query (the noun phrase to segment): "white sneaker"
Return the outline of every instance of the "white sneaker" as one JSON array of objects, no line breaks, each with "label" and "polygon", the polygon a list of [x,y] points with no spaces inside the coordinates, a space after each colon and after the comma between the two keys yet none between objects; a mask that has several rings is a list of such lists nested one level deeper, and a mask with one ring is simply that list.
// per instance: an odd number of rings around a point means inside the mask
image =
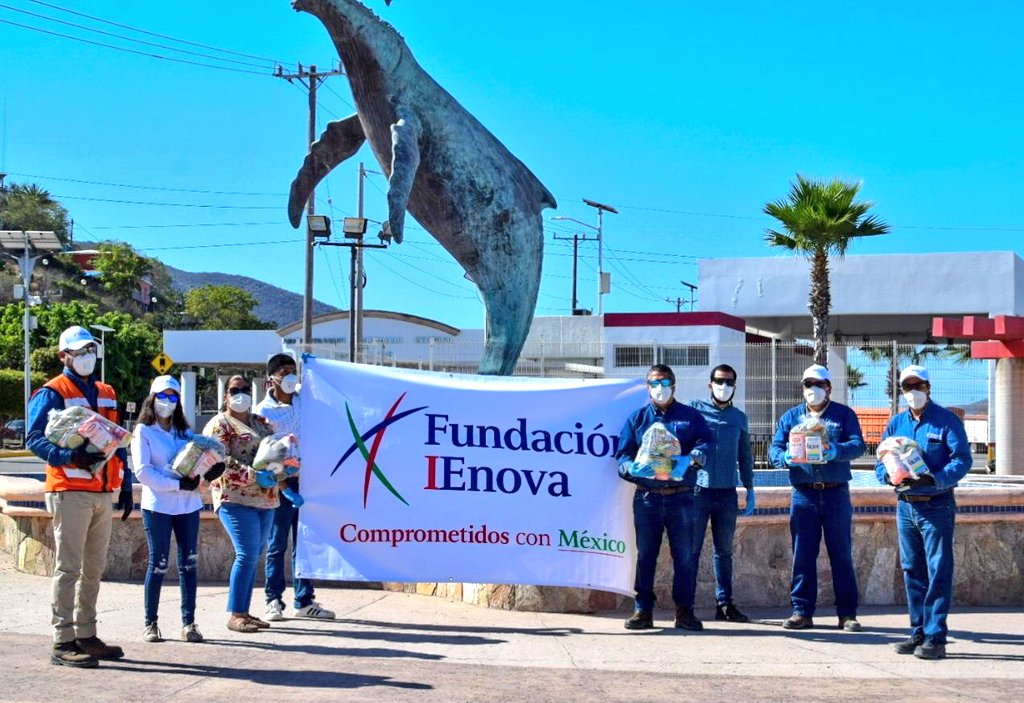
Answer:
[{"label": "white sneaker", "polygon": [[204,638],[194,623],[182,627],[180,637],[182,641],[194,643],[199,643],[204,641]]},{"label": "white sneaker", "polygon": [[275,622],[285,620],[284,611],[284,604],[278,598],[267,603],[265,618],[268,621]]},{"label": "white sneaker", "polygon": [[322,607],[317,602],[313,602],[302,608],[294,610],[294,616],[298,618],[335,620],[335,613]]},{"label": "white sneaker", "polygon": [[162,641],[162,636],[156,621],[147,625],[144,630],[143,639],[146,642],[158,642]]}]

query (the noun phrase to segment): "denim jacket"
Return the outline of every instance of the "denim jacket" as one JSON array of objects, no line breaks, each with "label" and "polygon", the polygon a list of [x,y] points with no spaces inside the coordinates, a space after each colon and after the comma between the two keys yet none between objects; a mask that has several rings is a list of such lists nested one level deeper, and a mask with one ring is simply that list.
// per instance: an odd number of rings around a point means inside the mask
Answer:
[{"label": "denim jacket", "polygon": [[737,465],[741,483],[748,491],[753,489],[753,471],[754,463],[750,443],[747,414],[731,404],[724,408],[719,407],[709,400],[695,400],[689,404],[702,414],[714,437],[714,450],[704,467],[708,474],[708,488],[734,488],[737,484]]},{"label": "denim jacket", "polygon": [[866,448],[858,418],[852,409],[831,400],[819,417],[828,429],[828,443],[838,451],[836,458],[824,464],[800,464],[796,466],[786,466],[784,455],[788,447],[789,435],[792,429],[810,416],[807,406],[802,404],[787,411],[780,419],[769,452],[770,463],[777,468],[788,468],[791,485],[807,484],[817,482],[836,483],[851,481],[851,461],[865,453]]},{"label": "denim jacket", "polygon": [[[915,420],[908,409],[891,418],[882,436],[883,440],[892,436],[911,437],[919,446],[921,455],[935,481],[935,485],[921,485],[912,487],[908,492],[914,495],[929,495],[947,491],[955,487],[971,468],[973,461],[970,446],[963,423],[953,412],[929,400],[923,411],[919,420]],[[879,482],[885,484],[886,471],[881,462],[877,462],[875,469]]]}]

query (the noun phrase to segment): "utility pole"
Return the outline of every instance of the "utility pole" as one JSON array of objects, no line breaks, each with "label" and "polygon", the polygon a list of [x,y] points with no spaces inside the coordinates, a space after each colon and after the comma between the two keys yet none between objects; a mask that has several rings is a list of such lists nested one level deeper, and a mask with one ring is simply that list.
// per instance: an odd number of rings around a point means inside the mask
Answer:
[{"label": "utility pole", "polygon": [[697,285],[689,283],[685,281],[681,281],[679,282],[690,290],[690,311],[693,312],[694,310],[694,293],[697,288]]},{"label": "utility pole", "polygon": [[678,297],[674,301],[670,299],[666,299],[666,303],[667,302],[671,304],[675,304],[677,313],[680,313],[682,305],[685,301]]},{"label": "utility pole", "polygon": [[[350,361],[358,363],[359,354],[362,337],[363,287],[363,256],[362,247],[355,246],[351,248],[352,262],[352,269],[350,313]],[[357,217],[361,219],[364,217],[364,182],[366,174],[364,163],[360,161],[358,171],[357,202]]]},{"label": "utility pole", "polygon": [[598,245],[598,308],[597,313],[599,317],[603,314],[602,297],[605,293],[610,292],[610,273],[607,278],[603,268],[602,254],[603,242],[602,231],[603,233],[603,213],[606,211],[614,214],[618,214],[618,210],[612,206],[583,198],[583,202],[587,205],[596,208],[598,215],[597,237]]},{"label": "utility pole", "polygon": [[[571,314],[576,316],[578,308],[577,287],[578,255],[578,244],[582,241],[595,241],[595,238],[589,238],[585,235],[574,234],[571,238],[573,242],[573,262],[572,285]],[[568,241],[570,237],[560,237],[554,233],[554,239]]]},{"label": "utility pole", "polygon": [[[285,73],[282,66],[277,66],[274,75],[291,83],[294,79],[307,88],[309,112],[308,131],[308,143],[311,147],[316,138],[316,95],[318,86],[329,77],[344,74],[340,69],[326,72],[318,72],[316,66],[312,65],[306,69],[299,63],[295,73]],[[313,277],[314,269],[314,236],[307,223],[305,257],[305,286],[303,304],[303,339],[304,351],[310,352],[312,342]],[[311,189],[307,204],[307,215],[313,215],[315,207],[315,191]]]}]

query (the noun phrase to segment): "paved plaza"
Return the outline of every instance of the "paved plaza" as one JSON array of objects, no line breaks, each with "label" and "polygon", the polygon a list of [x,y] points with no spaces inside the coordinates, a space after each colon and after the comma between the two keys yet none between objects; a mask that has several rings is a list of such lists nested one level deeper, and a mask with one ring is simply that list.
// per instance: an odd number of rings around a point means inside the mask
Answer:
[{"label": "paved plaza", "polygon": [[[933,663],[895,654],[888,644],[905,637],[906,614],[900,609],[862,609],[863,633],[838,632],[833,615],[819,611],[818,629],[793,633],[779,627],[787,609],[750,611],[758,623],[736,625],[711,621],[712,611],[697,607],[707,629],[701,634],[671,629],[671,612],[657,611],[658,630],[635,633],[622,629],[625,612],[590,615],[499,611],[430,597],[363,589],[319,588],[318,598],[339,616],[335,622],[288,620],[261,634],[238,634],[225,629],[226,584],[204,584],[199,589],[197,621],[208,642],[201,644],[142,642],[142,584],[104,582],[100,595],[99,636],[124,647],[126,658],[89,671],[54,666],[49,663],[49,579],[16,572],[5,554],[0,565],[0,646],[5,662],[0,671],[0,701],[304,701],[732,701],[1016,701],[1024,699],[1024,614],[1018,609],[953,609],[948,659]],[[178,630],[178,585],[165,584],[160,618],[164,636],[174,638]]]}]

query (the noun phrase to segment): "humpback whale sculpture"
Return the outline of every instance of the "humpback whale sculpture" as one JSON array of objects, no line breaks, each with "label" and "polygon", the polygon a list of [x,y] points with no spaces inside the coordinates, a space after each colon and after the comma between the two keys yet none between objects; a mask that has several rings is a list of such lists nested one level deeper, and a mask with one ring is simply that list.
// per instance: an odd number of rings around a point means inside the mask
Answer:
[{"label": "humpback whale sculpture", "polygon": [[312,189],[329,171],[354,154],[366,140],[389,180],[388,222],[394,242],[401,243],[407,209],[461,265],[481,292],[486,308],[485,346],[479,372],[506,375],[512,372],[531,325],[540,282],[543,240],[541,210],[556,207],[555,199],[530,170],[420,67],[399,34],[356,0],[293,0],[293,8],[316,15],[326,27],[341,57],[356,105],[357,114],[328,124],[320,139],[314,143],[290,189],[289,215],[292,225],[298,228],[304,205]]}]

